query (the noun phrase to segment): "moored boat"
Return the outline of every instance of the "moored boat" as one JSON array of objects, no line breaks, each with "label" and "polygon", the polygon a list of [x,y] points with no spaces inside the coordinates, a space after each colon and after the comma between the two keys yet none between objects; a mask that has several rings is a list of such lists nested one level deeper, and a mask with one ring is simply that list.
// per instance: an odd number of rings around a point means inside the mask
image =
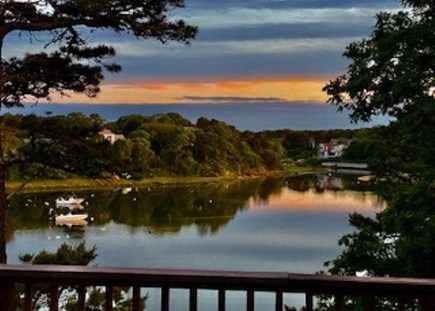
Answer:
[{"label": "moored boat", "polygon": [[81,198],[70,197],[67,199],[60,197],[55,200],[56,205],[68,205],[81,204],[84,200],[85,199]]},{"label": "moored boat", "polygon": [[67,213],[69,214],[59,215],[55,216],[55,220],[57,224],[57,222],[76,221],[85,220],[88,218],[88,214],[75,214]]}]

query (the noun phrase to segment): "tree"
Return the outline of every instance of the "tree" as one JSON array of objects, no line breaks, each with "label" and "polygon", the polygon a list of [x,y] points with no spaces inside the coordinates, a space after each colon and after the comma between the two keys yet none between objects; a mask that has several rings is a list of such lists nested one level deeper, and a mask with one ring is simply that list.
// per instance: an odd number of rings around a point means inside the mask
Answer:
[{"label": "tree", "polygon": [[[196,34],[197,28],[186,24],[181,20],[174,20],[170,15],[171,10],[184,7],[184,0],[153,0],[143,1],[127,0],[123,1],[107,0],[43,0],[15,1],[9,0],[0,2],[0,108],[5,107],[21,106],[28,101],[36,102],[41,99],[50,99],[54,93],[66,95],[70,92],[82,93],[94,98],[100,90],[99,85],[103,78],[103,70],[114,73],[120,71],[120,66],[106,60],[115,54],[114,48],[106,45],[92,45],[86,38],[88,33],[97,30],[105,30],[121,33],[129,33],[141,39],[154,38],[163,43],[172,40],[188,43]],[[39,41],[44,41],[49,49],[39,53],[27,54],[20,58],[16,57],[4,59],[1,52],[6,36],[14,32],[27,32],[34,36],[40,34]],[[5,186],[6,179],[5,170],[8,164],[4,159],[2,145],[0,140],[0,229],[0,262],[6,262],[4,231],[5,219],[5,212],[7,204]]]},{"label": "tree", "polygon": [[[435,7],[432,0],[401,0],[408,9],[394,13],[379,12],[375,27],[370,37],[349,45],[343,55],[351,60],[347,73],[329,82],[324,89],[330,97],[328,101],[340,110],[348,109],[352,121],[369,121],[372,116],[381,114],[389,116],[393,119],[389,126],[368,137],[361,139],[351,147],[365,152],[371,161],[371,167],[383,174],[395,174],[399,176],[409,176],[408,182],[394,187],[395,191],[392,195],[387,208],[374,219],[357,214],[351,215],[350,222],[357,229],[354,233],[344,235],[338,243],[345,248],[343,252],[334,260],[327,264],[330,274],[355,275],[355,271],[368,270],[371,275],[380,276],[435,277],[435,271],[431,264],[435,259],[434,241],[435,237],[434,212],[434,159],[435,141],[431,137],[435,131]],[[350,310],[360,310],[356,306]]]},{"label": "tree", "polygon": [[432,1],[402,0],[403,4],[410,9],[393,13],[380,12],[377,16],[377,21],[373,32],[369,38],[350,44],[343,55],[351,60],[347,73],[329,82],[324,89],[330,97],[328,101],[340,110],[348,109],[352,121],[368,121],[374,115],[383,114],[393,119],[390,129],[400,135],[400,140],[390,142],[403,152],[398,161],[404,162],[401,172],[419,176],[429,169],[433,171],[435,164],[433,153],[435,149],[435,144],[430,136],[435,130],[435,7]]},{"label": "tree", "polygon": [[347,73],[329,82],[323,89],[330,97],[328,101],[340,110],[347,109],[353,121],[369,121],[373,115],[383,114],[400,120],[420,109],[428,103],[434,104],[435,68],[435,7],[432,0],[402,0],[400,1],[411,9],[392,13],[380,12],[377,16],[377,22],[370,37],[348,45],[343,55],[351,61]]}]

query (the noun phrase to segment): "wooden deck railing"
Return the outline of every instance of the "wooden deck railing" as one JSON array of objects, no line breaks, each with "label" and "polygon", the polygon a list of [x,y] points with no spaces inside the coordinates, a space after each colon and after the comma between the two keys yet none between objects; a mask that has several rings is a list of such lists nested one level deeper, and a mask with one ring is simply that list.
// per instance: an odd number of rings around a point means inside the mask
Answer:
[{"label": "wooden deck railing", "polygon": [[226,303],[226,290],[246,292],[246,310],[254,310],[255,292],[275,292],[275,310],[283,311],[283,293],[305,293],[305,310],[313,310],[313,296],[325,294],[334,296],[335,310],[346,310],[344,297],[361,297],[365,303],[365,310],[374,310],[375,297],[388,297],[398,299],[397,310],[405,310],[407,301],[413,299],[419,306],[419,310],[426,311],[435,311],[435,279],[381,278],[365,278],[277,273],[221,271],[140,269],[131,268],[127,269],[115,268],[69,266],[0,265],[0,283],[1,311],[16,310],[16,296],[14,291],[17,284],[24,285],[24,295],[20,296],[22,306],[25,311],[33,310],[32,290],[36,284],[48,284],[50,300],[50,310],[55,311],[59,309],[58,293],[61,286],[75,286],[78,290],[78,302],[79,310],[86,310],[86,287],[93,286],[100,286],[105,287],[105,301],[104,310],[112,311],[113,287],[126,286],[133,288],[132,310],[140,310],[140,288],[156,287],[161,289],[161,299],[160,310],[168,311],[170,303],[170,289],[189,289],[189,310],[198,310],[198,290],[209,289],[217,291],[217,305],[219,311],[224,311]]}]

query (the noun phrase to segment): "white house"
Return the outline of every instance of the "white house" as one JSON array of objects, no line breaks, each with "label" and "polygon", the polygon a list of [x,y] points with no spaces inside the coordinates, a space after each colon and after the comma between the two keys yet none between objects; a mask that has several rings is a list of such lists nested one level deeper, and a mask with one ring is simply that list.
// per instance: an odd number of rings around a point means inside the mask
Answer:
[{"label": "white house", "polygon": [[117,134],[113,133],[110,129],[104,129],[99,132],[99,135],[103,136],[103,138],[113,144],[118,140],[125,140],[125,136],[122,134]]},{"label": "white house", "polygon": [[323,158],[323,159],[340,157],[342,156],[344,151],[347,147],[347,145],[343,144],[339,144],[336,139],[332,139],[329,143],[320,143],[318,147],[318,158]]}]

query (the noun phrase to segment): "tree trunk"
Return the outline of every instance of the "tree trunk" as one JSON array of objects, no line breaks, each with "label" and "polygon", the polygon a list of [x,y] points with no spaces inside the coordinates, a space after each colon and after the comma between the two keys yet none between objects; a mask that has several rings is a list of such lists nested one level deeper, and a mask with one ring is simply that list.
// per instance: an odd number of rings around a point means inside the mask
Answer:
[{"label": "tree trunk", "polygon": [[1,115],[1,108],[3,107],[4,87],[4,74],[3,65],[2,50],[4,35],[5,35],[3,25],[3,20],[4,12],[3,9],[0,13],[1,24],[0,27],[0,263],[7,263],[6,248],[6,212],[7,206],[6,183],[6,168],[4,164],[3,140],[2,125],[3,118]]},{"label": "tree trunk", "polygon": [[6,250],[6,239],[5,235],[6,231],[6,209],[7,205],[6,188],[6,183],[5,168],[2,166],[0,166],[0,263],[6,263],[7,261]]}]

